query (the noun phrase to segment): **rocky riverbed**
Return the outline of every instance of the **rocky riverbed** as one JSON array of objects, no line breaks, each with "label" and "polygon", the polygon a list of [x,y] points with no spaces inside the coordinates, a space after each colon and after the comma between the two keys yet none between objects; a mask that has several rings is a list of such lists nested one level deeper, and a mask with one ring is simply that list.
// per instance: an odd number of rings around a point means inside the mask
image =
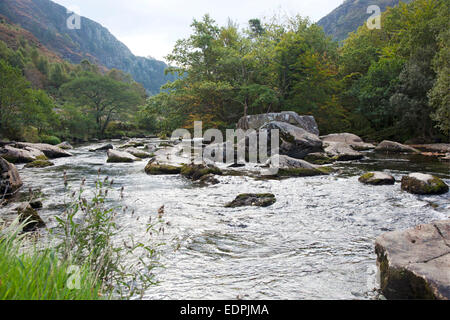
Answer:
[{"label": "rocky riverbed", "polygon": [[[159,236],[164,243],[161,259],[165,268],[156,270],[160,285],[147,291],[145,299],[374,299],[380,298],[380,288],[395,288],[398,284],[388,285],[388,261],[398,261],[393,257],[385,258],[398,245],[402,247],[402,230],[450,219],[450,195],[445,187],[450,184],[450,163],[438,155],[424,154],[418,149],[387,141],[376,146],[348,133],[319,137],[313,119],[290,114],[270,116],[275,126],[284,130],[282,152],[286,153],[277,159],[281,169],[274,176],[260,176],[261,167],[271,168],[274,159],[263,165],[246,165],[206,164],[192,167],[181,153],[179,141],[148,139],[103,141],[81,145],[63,150],[40,145],[37,149],[21,143],[7,148],[8,156],[18,155],[29,164],[50,157],[51,166],[31,166],[24,163],[16,164],[23,186],[15,201],[0,207],[0,217],[5,220],[16,218],[20,201],[27,198],[30,188],[41,195],[42,206],[37,206],[43,224],[49,229],[55,228],[55,217],[62,213],[67,196],[64,192],[64,173],[69,184],[76,187],[84,177],[88,191],[92,190],[99,168],[102,176],[114,179],[117,190],[124,187],[124,203],[130,210],[118,216],[118,222],[124,229],[116,241],[124,241],[130,233],[139,241],[145,241],[145,222],[157,216],[159,207],[164,206],[167,225]],[[250,127],[265,121],[262,117],[239,124]],[[390,232],[399,232],[394,244]],[[385,270],[379,283],[378,269]],[[307,161],[290,157],[303,155]],[[14,172],[5,163],[2,168]],[[281,125],[279,121],[287,121],[288,125]],[[417,233],[417,243],[423,243]],[[45,236],[47,228],[39,231]]]}]

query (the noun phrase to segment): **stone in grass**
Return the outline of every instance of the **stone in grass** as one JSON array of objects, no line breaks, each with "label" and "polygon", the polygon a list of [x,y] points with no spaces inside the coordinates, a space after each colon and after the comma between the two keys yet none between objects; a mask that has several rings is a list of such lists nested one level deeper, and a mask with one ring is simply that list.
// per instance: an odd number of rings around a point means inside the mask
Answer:
[{"label": "stone in grass", "polygon": [[411,230],[390,232],[382,235],[376,241],[377,264],[380,271],[380,281],[382,294],[388,299],[433,299],[446,300],[450,299],[450,220],[446,220],[418,226]]},{"label": "stone in grass", "polygon": [[236,197],[236,199],[230,203],[225,206],[228,208],[232,208],[249,206],[268,207],[272,205],[276,202],[276,199],[274,195],[269,193],[265,193],[267,194],[242,194]]},{"label": "stone in grass", "polygon": [[449,187],[444,181],[437,177],[428,174],[416,173],[412,173],[402,178],[401,186],[402,190],[406,191],[410,193],[422,195],[435,195],[444,194],[449,191]]},{"label": "stone in grass", "polygon": [[44,168],[52,166],[55,164],[50,161],[46,160],[36,160],[32,162],[25,165],[25,168]]},{"label": "stone in grass", "polygon": [[45,223],[44,222],[38,214],[36,210],[32,208],[32,206],[28,203],[24,203],[26,204],[21,205],[17,210],[19,217],[19,221],[21,222],[25,222],[26,220],[26,226],[24,227],[24,231],[28,232],[30,231],[34,231],[38,228],[45,227]]},{"label": "stone in grass", "polygon": [[145,168],[145,172],[149,175],[176,175],[181,173],[181,167],[170,165],[164,164],[160,164],[156,162],[153,161],[155,160],[150,160],[146,166]]},{"label": "stone in grass", "polygon": [[359,178],[359,182],[370,185],[394,185],[395,183],[395,178],[392,176],[383,172],[370,172],[363,175]]}]

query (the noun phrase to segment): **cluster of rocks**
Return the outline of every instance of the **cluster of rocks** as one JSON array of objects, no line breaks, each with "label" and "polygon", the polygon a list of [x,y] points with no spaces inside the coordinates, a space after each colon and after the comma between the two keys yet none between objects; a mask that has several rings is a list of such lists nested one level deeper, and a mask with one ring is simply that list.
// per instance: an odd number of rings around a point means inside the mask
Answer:
[{"label": "cluster of rocks", "polygon": [[116,150],[112,144],[107,144],[97,148],[89,150],[92,152],[96,152],[107,151],[107,163],[129,163],[152,157],[152,154],[148,152],[143,148],[138,147],[145,147],[144,143],[139,141],[131,140],[117,148],[120,150]]}]

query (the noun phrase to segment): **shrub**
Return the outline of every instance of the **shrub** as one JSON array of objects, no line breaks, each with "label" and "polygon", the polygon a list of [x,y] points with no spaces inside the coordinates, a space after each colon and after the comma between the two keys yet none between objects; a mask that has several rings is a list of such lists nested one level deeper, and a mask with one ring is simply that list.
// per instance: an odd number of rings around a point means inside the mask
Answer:
[{"label": "shrub", "polygon": [[42,136],[41,137],[41,142],[48,144],[55,145],[57,145],[61,143],[61,141],[58,137],[54,136],[50,136],[44,135]]}]

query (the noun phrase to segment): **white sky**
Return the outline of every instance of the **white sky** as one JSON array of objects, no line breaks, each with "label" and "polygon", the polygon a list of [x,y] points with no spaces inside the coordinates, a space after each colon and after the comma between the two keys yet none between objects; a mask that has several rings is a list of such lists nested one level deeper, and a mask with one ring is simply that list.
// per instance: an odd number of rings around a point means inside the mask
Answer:
[{"label": "white sky", "polygon": [[247,21],[253,18],[262,18],[278,13],[286,14],[292,16],[297,14],[310,17],[313,22],[317,21],[341,4],[344,0],[51,0],[69,8],[79,8],[81,15],[89,18],[108,28],[111,33],[128,46],[135,55],[144,56],[151,56],[163,61],[166,55],[171,52],[176,40],[188,37],[191,31],[190,27],[193,18],[200,19],[206,12],[221,25],[225,25],[229,17],[243,27],[247,26]]}]

